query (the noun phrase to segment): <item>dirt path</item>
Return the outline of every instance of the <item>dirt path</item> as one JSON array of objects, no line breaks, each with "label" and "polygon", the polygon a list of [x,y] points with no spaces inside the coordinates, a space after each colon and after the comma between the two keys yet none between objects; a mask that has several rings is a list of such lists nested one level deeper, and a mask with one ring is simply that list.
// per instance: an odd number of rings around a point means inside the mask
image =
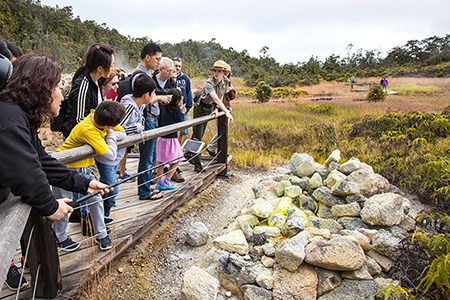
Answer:
[{"label": "dirt path", "polygon": [[[177,299],[181,299],[181,285],[184,272],[193,265],[207,268],[208,252],[212,245],[212,240],[223,232],[224,227],[231,223],[253,196],[252,187],[261,179],[268,176],[268,172],[262,172],[251,170],[239,170],[229,172],[234,175],[228,179],[218,179],[211,185],[167,219],[161,222],[154,230],[143,237],[138,243],[131,247],[105,272],[100,276],[99,283],[92,284],[84,294],[82,299]],[[207,244],[196,248],[191,247],[185,243],[185,235],[192,223],[201,221],[208,227],[210,238]]]}]

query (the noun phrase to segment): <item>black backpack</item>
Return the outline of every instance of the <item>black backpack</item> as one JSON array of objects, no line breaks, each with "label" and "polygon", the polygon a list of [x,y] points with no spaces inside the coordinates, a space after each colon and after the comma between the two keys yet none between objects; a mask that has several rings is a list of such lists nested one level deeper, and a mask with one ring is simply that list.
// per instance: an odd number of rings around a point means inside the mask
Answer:
[{"label": "black backpack", "polygon": [[130,75],[119,81],[117,93],[118,93],[118,96],[117,101],[121,102],[119,101],[123,98],[122,97],[128,94],[132,94],[132,83],[133,79],[137,74],[144,73],[144,72],[140,70],[136,70]]}]

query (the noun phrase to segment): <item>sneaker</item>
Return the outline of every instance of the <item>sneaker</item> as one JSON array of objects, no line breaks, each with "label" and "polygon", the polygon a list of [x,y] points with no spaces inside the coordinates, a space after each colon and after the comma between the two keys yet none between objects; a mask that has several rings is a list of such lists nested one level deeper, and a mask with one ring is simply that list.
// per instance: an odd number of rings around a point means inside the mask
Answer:
[{"label": "sneaker", "polygon": [[166,177],[164,181],[163,181],[165,185],[170,189],[168,190],[175,190],[176,188],[170,181],[172,180],[168,177]]},{"label": "sneaker", "polygon": [[81,223],[81,217],[80,210],[78,209],[76,209],[70,214],[68,222],[73,223]]},{"label": "sneaker", "polygon": [[103,251],[104,251],[108,250],[112,248],[112,243],[110,238],[108,234],[106,237],[101,239],[97,239],[95,240],[98,245],[99,243],[99,248]]},{"label": "sneaker", "polygon": [[158,180],[157,184],[155,188],[157,190],[163,191],[166,190],[173,190],[177,188],[171,184],[169,178],[169,181],[167,181],[168,177],[166,177],[166,179],[164,181]]},{"label": "sneaker", "polygon": [[76,250],[80,247],[80,243],[78,242],[73,241],[69,236],[65,241],[58,243],[58,247],[60,247],[62,251],[68,252],[72,252]]},{"label": "sneaker", "polygon": [[127,179],[131,177],[128,173],[125,172],[123,175],[119,175],[119,177],[118,178],[123,181],[132,182],[133,182],[137,179],[135,178],[134,178],[127,180]]},{"label": "sneaker", "polygon": [[184,172],[178,167],[176,169],[176,173],[181,174]]},{"label": "sneaker", "polygon": [[113,219],[108,217],[105,217],[104,220],[105,225],[111,225],[113,223]]},{"label": "sneaker", "polygon": [[185,178],[180,174],[182,173],[175,172],[172,177],[171,180],[173,180],[175,182],[180,183],[185,181]]},{"label": "sneaker", "polygon": [[17,266],[13,265],[14,266],[10,266],[9,271],[8,269],[7,277],[5,282],[8,288],[13,291],[17,291],[20,288],[24,287],[28,285],[28,281],[21,274],[20,270]]}]

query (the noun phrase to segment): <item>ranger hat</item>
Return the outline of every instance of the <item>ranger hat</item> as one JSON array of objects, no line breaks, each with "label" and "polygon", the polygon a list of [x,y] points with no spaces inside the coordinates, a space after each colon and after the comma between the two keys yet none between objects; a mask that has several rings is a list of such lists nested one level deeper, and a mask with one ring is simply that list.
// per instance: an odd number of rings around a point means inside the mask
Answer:
[{"label": "ranger hat", "polygon": [[12,65],[10,61],[4,56],[0,54],[0,91],[4,89],[10,78],[12,73]]},{"label": "ranger hat", "polygon": [[214,63],[213,67],[209,68],[209,70],[221,70],[227,73],[231,73],[231,69],[230,65],[226,63],[226,62],[222,60],[219,60]]}]

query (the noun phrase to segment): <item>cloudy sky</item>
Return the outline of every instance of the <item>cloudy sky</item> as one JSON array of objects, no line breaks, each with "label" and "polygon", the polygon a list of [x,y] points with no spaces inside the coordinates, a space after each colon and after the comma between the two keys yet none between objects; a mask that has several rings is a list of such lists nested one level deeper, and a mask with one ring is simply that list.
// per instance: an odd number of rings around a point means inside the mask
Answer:
[{"label": "cloudy sky", "polygon": [[148,37],[156,41],[175,43],[185,40],[209,41],[213,38],[226,48],[231,47],[239,51],[246,49],[252,56],[259,56],[260,49],[264,46],[269,47],[268,54],[281,63],[293,63],[307,61],[313,55],[322,60],[333,53],[342,57],[347,55],[347,46],[353,43],[353,52],[360,48],[367,50],[378,49],[384,54],[395,46],[401,46],[409,40],[420,40],[434,35],[443,36],[450,33],[450,0],[377,0],[373,1],[355,0],[270,0],[229,0],[225,1],[197,0],[144,1],[140,0],[40,0],[41,4],[56,7],[71,6],[75,17],[79,16],[82,20],[93,20],[100,24],[106,23],[107,27],[117,29],[121,34],[133,37]]}]

